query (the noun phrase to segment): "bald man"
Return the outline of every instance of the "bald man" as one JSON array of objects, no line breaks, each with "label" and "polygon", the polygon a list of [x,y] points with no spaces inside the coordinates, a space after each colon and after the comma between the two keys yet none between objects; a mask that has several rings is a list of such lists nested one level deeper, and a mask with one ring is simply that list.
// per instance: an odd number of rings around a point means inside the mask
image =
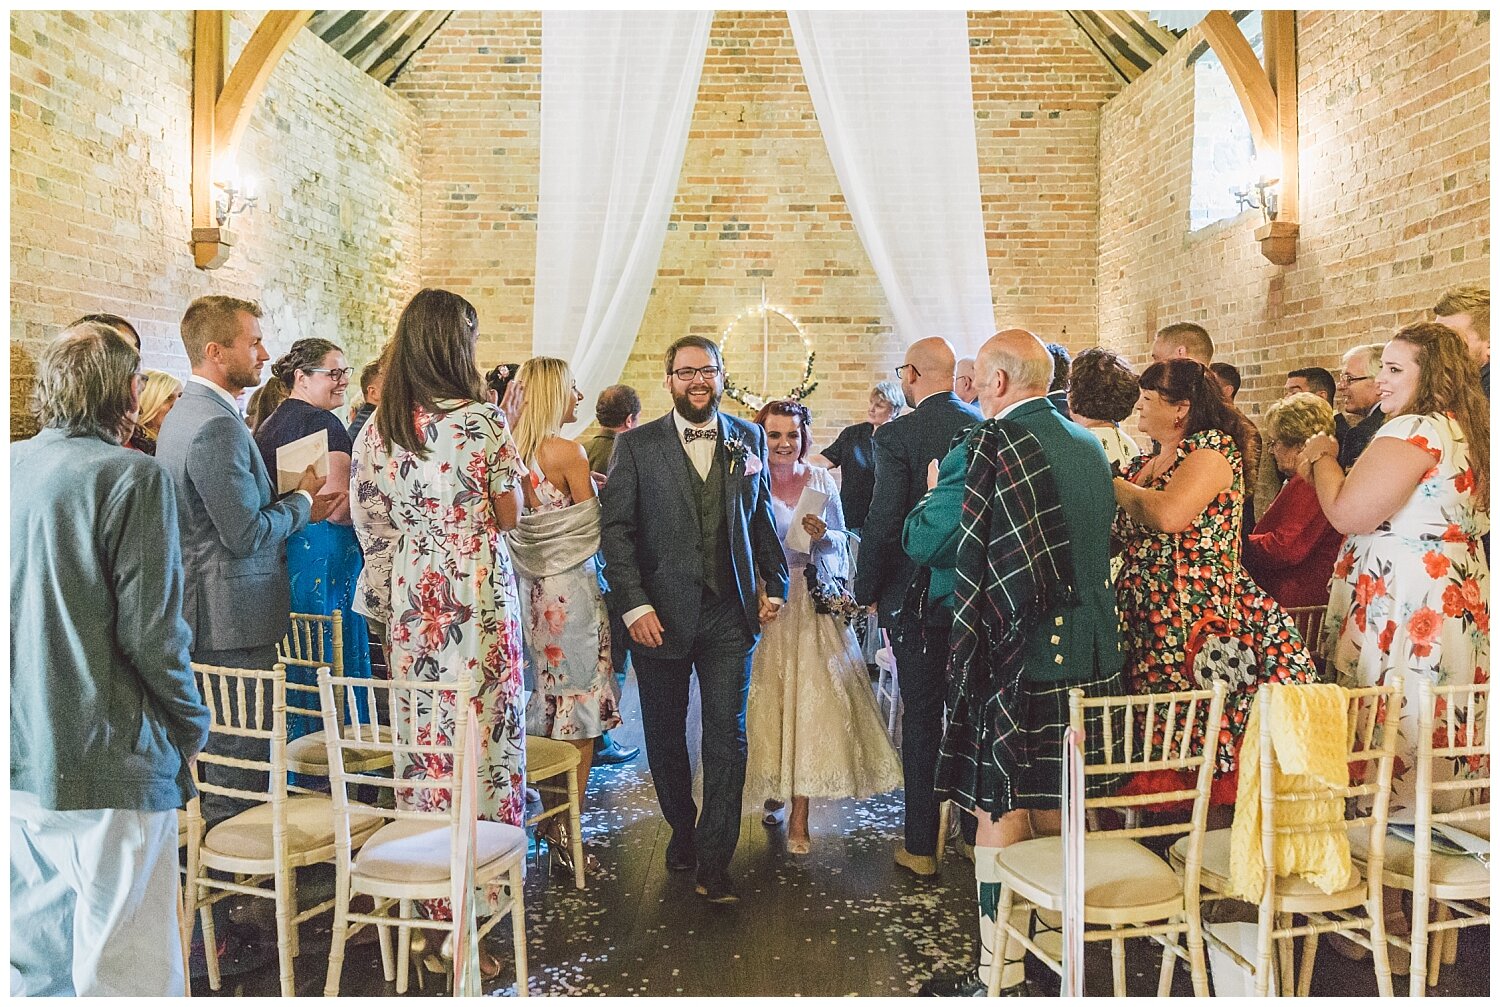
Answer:
[{"label": "bald man", "polygon": [[954,393],[956,362],[953,346],[938,336],[913,342],[896,372],[908,402],[916,407],[877,428],[874,439],[875,478],[853,590],[860,604],[877,606],[880,623],[891,635],[900,692],[905,706],[902,729],[905,818],[904,845],[894,854],[897,863],[922,876],[935,875],[938,814],[934,783],[946,683],[945,670],[950,612],[934,606],[927,613],[909,612],[899,625],[896,616],[919,569],[901,550],[902,527],[907,515],[926,491],[928,465],[946,454],[958,435],[979,421],[979,414]]},{"label": "bald man", "polygon": [[964,357],[956,363],[954,392],[966,404],[973,405],[977,399],[977,393],[974,386],[975,366],[975,359],[971,357]]},{"label": "bald man", "polygon": [[[982,346],[976,363],[976,391],[985,422],[948,453],[930,475],[931,489],[904,522],[903,546],[910,558],[931,568],[930,601],[953,609],[957,568],[979,574],[957,627],[953,641],[982,634],[975,612],[992,604],[1002,610],[1006,625],[1019,626],[1026,641],[1005,663],[981,660],[978,649],[963,680],[972,687],[954,698],[937,774],[940,795],[977,814],[979,824],[974,857],[981,917],[979,966],[962,975],[934,976],[922,985],[921,995],[982,996],[995,949],[991,942],[1000,888],[995,859],[1002,848],[1037,835],[1059,832],[1063,736],[1068,723],[1068,690],[1081,687],[1094,696],[1123,691],[1116,602],[1109,569],[1109,533],[1116,508],[1110,467],[1099,441],[1086,429],[1063,417],[1046,394],[1053,375],[1053,355],[1032,333],[1015,328],[998,333]],[[1072,597],[1048,609],[1013,607],[1001,585],[1052,585],[1043,595]],[[964,514],[965,497],[974,491],[993,502],[986,520]],[[1006,962],[999,985],[1014,992],[1025,979],[1020,960]],[[1010,742],[1024,744],[1026,758],[1011,757],[995,731],[998,724],[1011,725]],[[989,450],[988,468],[970,471],[972,454]],[[996,545],[1015,541],[1027,543],[1025,551]],[[1024,930],[1024,911],[1011,921]],[[1007,682],[1004,693],[987,683]],[[955,660],[969,652],[959,645]]]}]

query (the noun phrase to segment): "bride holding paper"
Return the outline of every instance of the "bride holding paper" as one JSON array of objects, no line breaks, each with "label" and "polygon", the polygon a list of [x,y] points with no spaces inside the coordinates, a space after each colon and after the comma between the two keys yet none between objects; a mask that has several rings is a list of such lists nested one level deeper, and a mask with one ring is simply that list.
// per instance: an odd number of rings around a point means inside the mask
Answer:
[{"label": "bride holding paper", "polygon": [[863,798],[901,786],[900,762],[882,724],[862,654],[847,620],[858,613],[848,586],[852,579],[849,544],[836,484],[827,471],[808,463],[810,413],[798,402],[786,400],[767,403],[755,417],[766,433],[774,523],[785,554],[791,582],[788,600],[777,620],[766,626],[754,655],[747,709],[748,763],[744,793],[749,803],[765,798],[766,825],[777,824],[789,800],[787,852],[804,854],[810,851],[809,798]]},{"label": "bride holding paper", "polygon": [[[278,496],[295,488],[303,472],[310,467],[326,478],[324,493],[349,490],[352,442],[336,411],[343,407],[352,371],[340,347],[325,339],[309,338],[296,341],[273,365],[271,380],[283,383],[289,395],[260,426],[254,434],[268,473],[274,473]],[[287,565],[291,588],[291,610],[296,613],[330,615],[336,608],[342,612],[344,675],[369,678],[371,670],[366,622],[352,610],[355,586],[363,563],[346,499],[323,521],[310,524],[287,540]],[[286,720],[289,740],[318,729],[313,718],[295,716]],[[288,681],[316,686],[310,669],[288,668]]]}]

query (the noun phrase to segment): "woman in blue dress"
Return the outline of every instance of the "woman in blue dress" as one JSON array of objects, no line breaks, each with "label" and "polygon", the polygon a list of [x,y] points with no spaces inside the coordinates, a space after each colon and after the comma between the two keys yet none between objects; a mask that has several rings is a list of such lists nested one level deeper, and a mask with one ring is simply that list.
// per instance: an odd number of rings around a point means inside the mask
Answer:
[{"label": "woman in blue dress", "polygon": [[[273,366],[273,381],[280,381],[289,395],[254,433],[270,478],[275,481],[277,448],[319,431],[327,430],[329,458],[328,491],[349,487],[352,442],[336,411],[344,406],[351,372],[341,348],[326,339],[299,339]],[[322,522],[310,524],[287,541],[287,558],[293,613],[329,615],[337,608],[342,614],[344,675],[368,678],[371,674],[368,630],[365,620],[351,608],[362,559],[346,502]],[[313,718],[292,715],[286,725],[289,740],[320,729]],[[317,685],[311,668],[288,668],[288,682]],[[305,693],[290,698],[291,704],[306,709],[315,706]]]}]

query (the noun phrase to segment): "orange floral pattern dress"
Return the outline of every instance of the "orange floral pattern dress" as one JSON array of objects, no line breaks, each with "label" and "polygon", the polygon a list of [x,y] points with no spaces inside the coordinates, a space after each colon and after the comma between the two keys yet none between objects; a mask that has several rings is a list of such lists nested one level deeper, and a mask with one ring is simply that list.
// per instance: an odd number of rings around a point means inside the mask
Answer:
[{"label": "orange floral pattern dress", "polygon": [[[1187,668],[1186,646],[1195,623],[1207,616],[1224,618],[1238,639],[1253,650],[1260,662],[1249,677],[1233,686],[1228,695],[1220,731],[1214,802],[1233,803],[1238,750],[1255,692],[1261,682],[1291,683],[1316,681],[1316,670],[1291,618],[1252,579],[1241,564],[1240,554],[1244,499],[1241,454],[1233,439],[1221,430],[1207,430],[1184,438],[1170,467],[1151,482],[1141,484],[1136,477],[1152,456],[1141,454],[1126,466],[1122,475],[1147,489],[1162,490],[1186,456],[1197,450],[1217,451],[1229,461],[1233,474],[1231,486],[1216,497],[1183,533],[1169,533],[1149,529],[1119,510],[1114,533],[1124,544],[1123,562],[1117,582],[1125,681],[1132,694],[1159,693],[1201,688]],[[1153,774],[1138,774],[1126,792],[1147,793],[1179,787],[1177,780],[1142,779]]]},{"label": "orange floral pattern dress", "polygon": [[[1419,680],[1425,678],[1437,685],[1459,685],[1487,681],[1489,657],[1489,569],[1481,540],[1489,521],[1478,498],[1466,440],[1456,421],[1446,414],[1400,415],[1387,420],[1375,438],[1396,437],[1430,452],[1434,462],[1403,506],[1372,533],[1347,536],[1334,568],[1329,606],[1324,624],[1329,666],[1346,686],[1378,685],[1392,671],[1404,675],[1404,693],[1391,813],[1410,807],[1414,795],[1416,773],[1413,758],[1418,717]],[[1434,766],[1434,781],[1456,778],[1454,774],[1479,775],[1474,766]],[[1436,794],[1437,810],[1467,802],[1462,790]]]}]

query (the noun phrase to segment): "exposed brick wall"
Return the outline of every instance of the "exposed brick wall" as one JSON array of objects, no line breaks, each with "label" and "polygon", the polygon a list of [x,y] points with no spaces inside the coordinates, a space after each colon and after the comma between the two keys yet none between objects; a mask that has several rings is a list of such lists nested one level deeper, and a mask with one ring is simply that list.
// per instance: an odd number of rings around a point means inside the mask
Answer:
[{"label": "exposed brick wall", "polygon": [[[666,409],[659,353],[673,338],[691,331],[717,337],[738,311],[757,302],[764,281],[768,299],[798,316],[817,349],[818,389],[810,399],[819,443],[863,416],[869,387],[899,362],[903,349],[892,334],[883,294],[847,213],[811,104],[784,12],[718,12],[715,17],[679,187],[652,298],[623,379],[641,389],[647,415]],[[1119,86],[1064,14],[1048,12],[987,12],[970,14],[971,60],[991,280],[1001,324],[1023,324],[1080,349],[1096,339],[1097,137],[1100,107]],[[490,11],[456,13],[404,70],[393,86],[417,108],[422,124],[422,282],[447,286],[473,300],[481,315],[482,354],[488,362],[522,359],[531,353],[540,86],[540,14]],[[803,355],[788,325],[773,324],[772,389],[784,392],[800,379]],[[759,326],[749,320],[733,329],[729,363],[760,385]]]},{"label": "exposed brick wall", "polygon": [[1152,333],[1169,321],[1197,320],[1212,332],[1219,357],[1238,365],[1246,381],[1240,397],[1254,416],[1279,395],[1287,369],[1314,364],[1336,370],[1342,351],[1355,344],[1385,340],[1404,324],[1427,317],[1440,292],[1459,283],[1487,281],[1489,273],[1489,15],[1472,11],[1329,11],[1298,13],[1301,225],[1297,262],[1284,268],[1264,260],[1252,235],[1261,218],[1258,210],[1190,234],[1188,227],[1192,135],[1192,71],[1185,58],[1203,37],[1193,28],[1156,66],[1105,106],[1100,132],[1099,279],[1100,338],[1139,363],[1147,359]]},{"label": "exposed brick wall", "polygon": [[[177,335],[177,321],[192,298],[212,292],[260,299],[267,312],[262,324],[273,354],[303,335],[338,340],[356,365],[390,334],[400,308],[417,288],[419,256],[418,128],[412,105],[361,72],[309,32],[301,32],[274,71],[242,143],[238,164],[259,179],[260,207],[232,221],[237,243],[225,267],[200,272],[192,260],[190,190],[192,13],[188,11],[30,11],[11,15],[12,438],[34,432],[27,406],[33,354],[64,326],[85,311],[111,311],[135,321],[143,335],[145,364],[185,376],[188,366]],[[231,25],[231,56],[238,55],[260,14],[236,12]]]}]

